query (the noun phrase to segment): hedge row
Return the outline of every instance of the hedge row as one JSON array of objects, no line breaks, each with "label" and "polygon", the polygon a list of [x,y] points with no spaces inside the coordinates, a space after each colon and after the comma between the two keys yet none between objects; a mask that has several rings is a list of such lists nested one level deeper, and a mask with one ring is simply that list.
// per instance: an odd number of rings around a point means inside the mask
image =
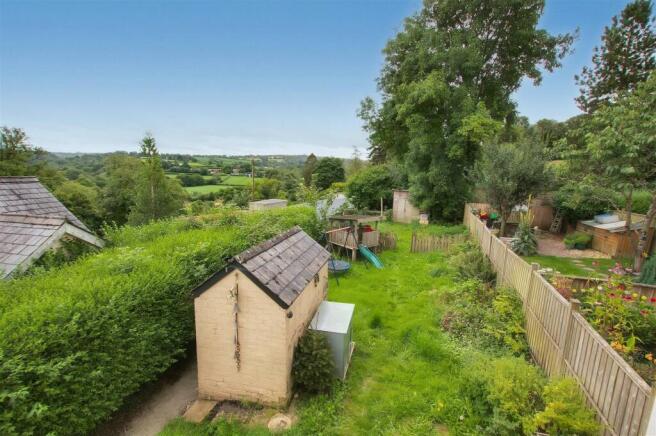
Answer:
[{"label": "hedge row", "polygon": [[226,263],[226,259],[251,245],[298,224],[315,238],[321,234],[313,209],[301,206],[260,213],[223,212],[198,218],[163,221],[143,226],[109,230],[109,248],[57,270],[0,283],[0,434],[86,434],[120,407],[125,398],[139,389],[142,384],[155,378],[181,356],[193,335],[193,307],[189,291]]}]

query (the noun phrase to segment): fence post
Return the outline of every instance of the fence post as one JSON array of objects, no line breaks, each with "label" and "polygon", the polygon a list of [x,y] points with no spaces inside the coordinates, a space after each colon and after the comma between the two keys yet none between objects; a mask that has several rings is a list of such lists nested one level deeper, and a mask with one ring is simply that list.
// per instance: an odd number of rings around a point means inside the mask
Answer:
[{"label": "fence post", "polygon": [[411,241],[411,244],[410,251],[413,252],[415,251],[415,244],[416,238],[416,234],[413,230]]},{"label": "fence post", "polygon": [[525,303],[525,307],[530,307],[530,303],[532,292],[534,277],[536,273],[537,275],[537,271],[539,268],[539,264],[532,261],[531,265],[531,269],[528,284],[528,288],[526,294]]},{"label": "fence post", "polygon": [[509,248],[505,243],[503,244],[505,248],[503,262],[501,279],[501,283],[502,285],[505,283],[506,269]]},{"label": "fence post", "polygon": [[488,251],[487,253],[488,257],[491,257],[492,253],[491,251],[492,243],[494,236],[490,230],[489,236]]},{"label": "fence post", "polygon": [[559,375],[563,375],[567,373],[566,369],[567,365],[566,360],[566,353],[570,346],[571,340],[571,334],[573,323],[574,313],[579,311],[580,305],[580,300],[572,298],[570,301],[570,308],[569,315],[565,321],[565,326],[564,330],[565,332],[564,345],[558,344],[558,356],[560,364],[559,371],[558,370]]}]

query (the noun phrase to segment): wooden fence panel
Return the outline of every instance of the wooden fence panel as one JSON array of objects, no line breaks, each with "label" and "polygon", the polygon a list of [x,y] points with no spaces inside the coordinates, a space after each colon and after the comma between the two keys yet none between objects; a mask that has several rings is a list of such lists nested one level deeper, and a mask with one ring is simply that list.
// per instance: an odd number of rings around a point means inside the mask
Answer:
[{"label": "wooden fence panel", "polygon": [[605,428],[603,434],[610,436],[646,436],[651,421],[656,421],[652,415],[654,407],[654,391],[607,342],[603,337],[590,326],[583,316],[576,311],[577,305],[568,301],[530,265],[514,253],[498,238],[466,207],[464,222],[470,233],[490,260],[497,274],[497,283],[515,288],[524,304],[526,336],[534,359],[549,376],[566,375],[574,377]]},{"label": "wooden fence panel", "polygon": [[440,236],[434,235],[422,235],[415,233],[412,234],[410,252],[429,252],[439,250],[443,250],[447,251],[454,245],[464,242],[467,238],[467,236],[463,234],[457,235],[444,235]]}]

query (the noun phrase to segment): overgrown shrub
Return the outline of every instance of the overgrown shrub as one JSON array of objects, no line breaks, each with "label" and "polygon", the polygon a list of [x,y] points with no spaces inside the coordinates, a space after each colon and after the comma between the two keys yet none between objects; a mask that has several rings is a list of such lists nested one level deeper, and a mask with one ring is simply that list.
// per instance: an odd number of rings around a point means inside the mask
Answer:
[{"label": "overgrown shrub", "polygon": [[656,253],[648,258],[646,262],[642,265],[642,269],[637,283],[648,284],[656,284]]},{"label": "overgrown shrub", "polygon": [[319,332],[308,330],[299,340],[295,350],[292,368],[292,374],[295,388],[301,391],[309,393],[316,393],[327,392],[333,384],[335,379],[334,372],[334,364],[328,342],[325,336]]},{"label": "overgrown shrub", "polygon": [[122,405],[124,398],[138,390],[142,384],[155,378],[183,354],[193,335],[193,308],[190,291],[215,271],[221,268],[229,257],[256,243],[298,224],[314,237],[321,235],[313,208],[294,206],[260,213],[240,213],[230,210],[194,219],[167,220],[137,227],[109,228],[107,233],[111,247],[65,266],[35,276],[0,282],[0,434],[86,434]]},{"label": "overgrown shrub", "polygon": [[528,363],[523,358],[509,357],[504,357],[486,361],[478,361],[475,366],[467,371],[462,390],[463,397],[467,398],[471,405],[472,412],[478,419],[477,425],[479,434],[500,435],[524,434],[532,423],[534,413],[542,408],[541,394],[545,381],[538,368]]},{"label": "overgrown shrub", "polygon": [[475,242],[469,241],[454,247],[449,262],[450,267],[454,269],[456,277],[461,280],[476,279],[484,283],[492,283],[496,278],[496,274],[492,268],[491,264]]},{"label": "overgrown shrub", "polygon": [[569,234],[564,237],[564,243],[567,249],[578,249],[582,250],[590,247],[592,240],[592,236],[586,233],[582,232],[574,232]]},{"label": "overgrown shrub", "polygon": [[564,435],[595,436],[599,434],[600,424],[596,421],[594,412],[588,408],[575,380],[571,378],[551,380],[545,387],[543,392],[544,410],[537,413],[526,427],[532,435],[539,431],[551,435]]},{"label": "overgrown shrub", "polygon": [[520,356],[528,352],[521,301],[514,290],[507,288],[496,289],[477,280],[468,280],[458,284],[448,295],[448,308],[442,317],[442,328],[453,336],[474,346],[491,351],[500,350],[504,353],[510,353]]},{"label": "overgrown shrub", "polygon": [[528,353],[529,350],[524,327],[524,317],[522,309],[522,301],[514,290],[510,288],[501,288],[497,293],[492,303],[491,309],[486,311],[484,327],[482,331],[495,339],[499,345],[507,347],[512,353],[519,356]]}]

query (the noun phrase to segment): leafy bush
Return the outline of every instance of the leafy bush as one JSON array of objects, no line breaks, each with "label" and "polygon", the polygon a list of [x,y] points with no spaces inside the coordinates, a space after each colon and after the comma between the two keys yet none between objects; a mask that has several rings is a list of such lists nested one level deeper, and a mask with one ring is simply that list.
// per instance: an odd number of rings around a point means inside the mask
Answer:
[{"label": "leafy bush", "polygon": [[597,183],[593,182],[578,183],[570,182],[561,187],[554,195],[554,203],[557,209],[561,210],[565,218],[571,223],[575,223],[579,220],[585,219],[589,219],[595,215],[610,210],[614,209],[613,203],[608,199],[613,197],[613,192],[600,187]]},{"label": "leafy bush", "polygon": [[592,236],[586,233],[580,232],[574,232],[565,236],[564,241],[566,248],[571,249],[578,249],[582,250],[588,248],[592,241]]},{"label": "leafy bush", "polygon": [[333,384],[335,379],[334,374],[334,364],[328,342],[325,336],[318,332],[309,329],[299,340],[295,350],[292,368],[292,375],[295,387],[303,392],[314,393],[327,392]]},{"label": "leafy bush", "polygon": [[496,274],[492,268],[491,264],[475,242],[469,241],[454,247],[453,254],[449,260],[449,264],[455,271],[456,277],[461,280],[476,279],[484,283],[492,283],[496,278]]},{"label": "leafy bush", "polygon": [[638,283],[647,284],[656,284],[656,255],[651,255],[643,265],[638,281]]},{"label": "leafy bush", "polygon": [[601,427],[595,418],[595,414],[588,408],[575,380],[571,378],[551,380],[544,388],[543,397],[545,404],[544,410],[538,412],[527,426],[527,430],[533,435],[538,431],[552,435],[564,435],[595,436],[599,434]]},{"label": "leafy bush", "polygon": [[499,345],[507,347],[515,355],[525,355],[529,350],[524,327],[524,318],[522,308],[522,302],[515,291],[510,288],[500,288],[492,303],[491,310],[487,310],[485,317],[485,324],[483,332],[493,337]]},{"label": "leafy bush", "polygon": [[231,209],[203,217],[160,221],[138,227],[107,228],[110,247],[95,255],[90,255],[70,264],[38,275],[0,282],[0,434],[86,434],[119,407],[127,396],[137,391],[142,384],[155,378],[183,354],[193,336],[193,307],[189,292],[211,274],[225,265],[227,258],[298,223],[314,238],[321,234],[314,210],[308,207],[294,206],[260,213],[239,213]]},{"label": "leafy bush", "polygon": [[459,284],[448,295],[448,307],[442,318],[442,328],[458,339],[469,343],[477,347],[493,351],[500,350],[505,353],[510,352],[516,355],[524,355],[528,350],[528,345],[526,341],[521,300],[511,288],[503,288],[498,290],[484,284],[477,280],[467,280]]},{"label": "leafy bush", "polygon": [[511,357],[503,357],[489,361],[478,361],[473,368],[468,371],[462,388],[462,395],[471,402],[472,411],[478,418],[477,426],[480,434],[500,435],[521,434],[532,424],[533,414],[542,407],[541,395],[545,380],[538,369],[521,358]]},{"label": "leafy bush", "polygon": [[392,202],[392,189],[394,184],[394,180],[386,165],[373,165],[365,168],[350,178],[347,184],[347,195],[355,207],[359,209],[377,210],[380,206],[380,199],[382,196],[384,203],[388,208]]}]

